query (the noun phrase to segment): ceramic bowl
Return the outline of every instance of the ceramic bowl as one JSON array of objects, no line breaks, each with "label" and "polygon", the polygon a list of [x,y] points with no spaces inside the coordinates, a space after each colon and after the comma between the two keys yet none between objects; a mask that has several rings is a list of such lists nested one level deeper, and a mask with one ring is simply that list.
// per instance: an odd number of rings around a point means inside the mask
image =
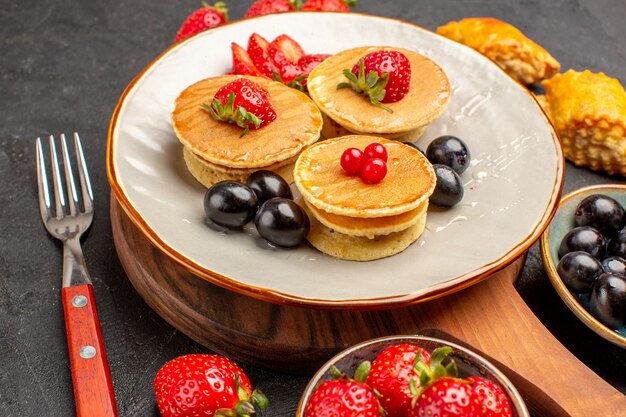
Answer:
[{"label": "ceramic bowl", "polygon": [[587,326],[596,333],[607,340],[626,349],[626,326],[613,330],[604,325],[590,314],[586,306],[586,300],[577,296],[567,288],[557,272],[558,259],[558,248],[562,239],[568,231],[575,227],[574,220],[574,215],[577,205],[585,198],[594,194],[604,194],[610,196],[626,207],[626,184],[607,184],[585,187],[574,191],[562,197],[559,207],[550,225],[543,234],[541,240],[542,257],[547,274],[551,282],[558,294],[572,312]]},{"label": "ceramic bowl", "polygon": [[398,335],[373,339],[355,345],[344,350],[333,357],[317,371],[309,382],[302,395],[296,413],[296,417],[304,417],[304,412],[307,404],[318,384],[331,378],[330,369],[333,365],[346,374],[352,376],[360,363],[366,360],[373,361],[381,351],[393,345],[400,344],[412,344],[429,351],[442,346],[449,346],[453,348],[453,352],[449,357],[454,359],[459,369],[459,376],[463,377],[472,376],[480,376],[495,382],[505,393],[509,399],[513,413],[513,417],[529,417],[530,415],[520,394],[506,376],[491,363],[473,351],[442,339],[416,335]]}]

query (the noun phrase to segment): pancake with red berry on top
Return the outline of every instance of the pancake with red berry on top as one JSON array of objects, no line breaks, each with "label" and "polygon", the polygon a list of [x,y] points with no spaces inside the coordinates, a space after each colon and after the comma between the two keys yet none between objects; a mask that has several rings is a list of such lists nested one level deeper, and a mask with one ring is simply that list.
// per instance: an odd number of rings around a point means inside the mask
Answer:
[{"label": "pancake with red berry on top", "polygon": [[307,95],[278,82],[251,76],[225,75],[202,80],[184,89],[176,100],[172,118],[173,129],[183,146],[183,155],[188,169],[199,182],[208,187],[222,180],[235,180],[244,182],[251,173],[262,169],[276,172],[288,182],[292,181],[293,164],[301,151],[319,139],[322,122],[320,111]]},{"label": "pancake with red berry on top", "polygon": [[435,189],[436,179],[433,167],[423,154],[415,148],[394,140],[362,135],[350,135],[318,142],[307,149],[297,158],[294,170],[294,182],[302,196],[301,203],[309,215],[311,226],[307,239],[318,250],[341,259],[363,261],[378,259],[401,252],[418,239],[425,227],[429,197]]},{"label": "pancake with red berry on top", "polygon": [[307,83],[310,96],[320,108],[324,117],[322,136],[329,138],[353,133],[378,136],[405,141],[414,141],[419,138],[427,126],[444,112],[450,100],[451,90],[449,81],[445,73],[435,62],[420,54],[406,49],[394,47],[369,46],[345,50],[327,58],[314,68],[309,75]]}]

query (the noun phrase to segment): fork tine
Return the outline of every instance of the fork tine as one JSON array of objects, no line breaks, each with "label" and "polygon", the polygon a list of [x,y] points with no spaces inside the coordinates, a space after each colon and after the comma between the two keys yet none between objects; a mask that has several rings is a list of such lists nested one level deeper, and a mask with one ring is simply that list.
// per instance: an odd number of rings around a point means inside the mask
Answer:
[{"label": "fork tine", "polygon": [[70,213],[73,217],[77,212],[77,206],[78,200],[75,183],[70,160],[66,141],[65,134],[61,134],[61,140],[63,160],[68,196],[67,201],[70,211]]},{"label": "fork tine", "polygon": [[65,206],[66,208],[63,186],[60,176],[60,172],[57,154],[54,139],[52,135],[49,137],[50,147],[53,179],[54,187],[54,191],[56,214],[56,218],[59,219],[63,218],[65,215]]},{"label": "fork tine", "polygon": [[51,216],[50,212],[51,208],[50,197],[44,157],[41,138],[39,136],[36,141],[37,170],[38,192],[40,212],[42,218],[45,223]]},{"label": "fork tine", "polygon": [[82,196],[84,204],[85,212],[93,212],[93,196],[87,167],[82,148],[81,142],[78,133],[74,132],[74,142],[77,156],[79,177],[81,185]]}]

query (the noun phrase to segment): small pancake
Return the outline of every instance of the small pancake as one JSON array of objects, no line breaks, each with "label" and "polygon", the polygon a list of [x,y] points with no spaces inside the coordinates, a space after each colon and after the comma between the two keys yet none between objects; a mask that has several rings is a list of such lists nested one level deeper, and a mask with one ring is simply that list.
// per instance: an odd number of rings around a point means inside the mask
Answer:
[{"label": "small pancake", "polygon": [[417,223],[426,214],[428,206],[427,200],[415,209],[397,215],[372,218],[359,218],[344,216],[328,213],[315,207],[305,202],[308,210],[320,223],[336,232],[352,236],[357,236],[366,237],[370,239],[377,237],[404,230]]},{"label": "small pancake", "polygon": [[307,239],[315,248],[324,253],[340,259],[356,261],[369,261],[394,255],[401,252],[418,239],[425,227],[426,221],[426,211],[415,224],[404,230],[373,238],[351,236],[334,231],[320,223],[313,215],[309,215],[310,221],[310,230]]},{"label": "small pancake", "polygon": [[[298,157],[294,170],[294,182],[305,200],[316,207],[329,213],[352,217],[367,218],[397,215],[414,209],[427,200],[434,190],[436,183],[436,179],[433,167],[423,154],[413,147],[395,141],[373,136],[350,135],[320,142],[308,148]],[[367,145],[375,142],[383,144],[388,152],[387,173],[384,179],[376,184],[367,184],[358,176],[349,176],[340,165],[341,154],[348,148],[353,147],[363,150]]]},{"label": "small pancake", "polygon": [[[311,72],[307,81],[307,87],[311,97],[323,112],[344,128],[356,133],[392,134],[403,133],[425,127],[442,114],[449,102],[451,93],[450,83],[444,71],[434,62],[428,58],[415,52],[395,47],[370,47],[355,48],[343,51],[326,59]],[[364,55],[381,49],[399,51],[408,57],[411,67],[411,79],[408,94],[396,103],[384,103],[393,110],[393,114],[372,104],[368,98],[348,88],[337,89],[337,84],[348,81],[342,71],[353,67]]]},{"label": "small pancake", "polygon": [[[321,136],[325,139],[328,139],[353,134],[360,132],[353,132],[339,124],[324,113],[322,113],[323,124],[321,132]],[[376,133],[374,135],[385,138],[397,140],[403,142],[415,142],[421,137],[427,126],[424,126],[417,129],[411,130],[407,132],[386,134]]]},{"label": "small pancake", "polygon": [[272,123],[259,129],[250,131],[241,138],[242,129],[235,125],[214,120],[208,111],[202,108],[203,103],[209,104],[220,87],[242,76],[226,75],[202,80],[186,88],[176,100],[172,118],[173,128],[180,141],[194,153],[215,164],[235,168],[256,168],[271,165],[295,156],[305,147],[319,140],[322,123],[321,113],[311,99],[305,94],[281,83],[257,77],[245,76],[268,90],[271,103],[278,115]]},{"label": "small pancake", "polygon": [[293,169],[295,162],[295,157],[267,167],[254,168],[250,169],[234,169],[213,164],[197,156],[187,148],[183,146],[183,157],[190,173],[203,185],[208,188],[218,182],[225,180],[231,180],[245,183],[249,176],[254,172],[261,169],[269,170],[275,172],[289,183],[293,182]]}]

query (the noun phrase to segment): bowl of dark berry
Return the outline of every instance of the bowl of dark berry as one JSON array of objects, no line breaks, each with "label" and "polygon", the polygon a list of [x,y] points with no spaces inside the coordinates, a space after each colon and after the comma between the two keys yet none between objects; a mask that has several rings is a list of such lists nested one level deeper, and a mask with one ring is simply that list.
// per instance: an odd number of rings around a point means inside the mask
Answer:
[{"label": "bowl of dark berry", "polygon": [[587,187],[576,190],[562,197],[559,207],[551,223],[542,236],[541,243],[543,261],[550,281],[569,309],[597,334],[617,345],[626,348],[626,213],[624,209],[626,205],[626,184],[608,184]]},{"label": "bowl of dark berry", "polygon": [[320,368],[310,381],[301,397],[295,417],[359,416],[382,417],[408,417],[453,415],[474,416],[527,417],[529,413],[520,394],[503,373],[477,353],[453,343],[440,339],[416,335],[382,337],[357,344],[339,353]]}]

